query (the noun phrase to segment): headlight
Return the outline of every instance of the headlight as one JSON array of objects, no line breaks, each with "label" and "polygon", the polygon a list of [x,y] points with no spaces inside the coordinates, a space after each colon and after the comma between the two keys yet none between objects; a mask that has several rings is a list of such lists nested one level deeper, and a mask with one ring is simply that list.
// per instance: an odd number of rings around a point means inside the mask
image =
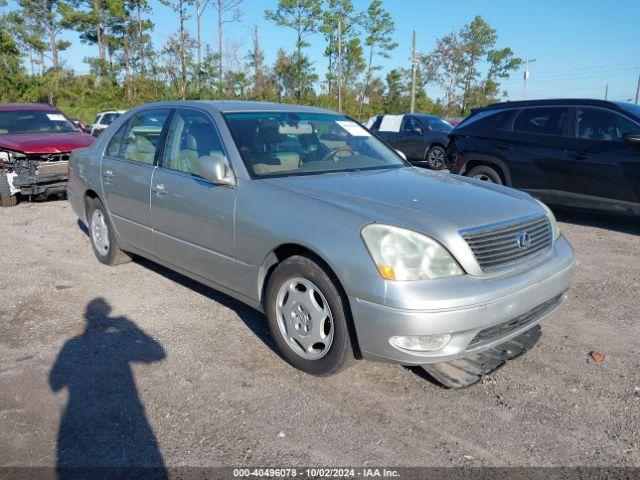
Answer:
[{"label": "headlight", "polygon": [[448,251],[436,241],[424,235],[408,230],[392,226],[379,224],[369,224],[362,229],[362,236],[378,270],[382,277],[389,280],[419,280],[455,276],[465,273]]},{"label": "headlight", "polygon": [[555,242],[560,236],[560,230],[555,216],[548,206],[542,202],[538,200],[536,200],[541,206],[545,211],[551,223],[553,232],[553,238]]}]

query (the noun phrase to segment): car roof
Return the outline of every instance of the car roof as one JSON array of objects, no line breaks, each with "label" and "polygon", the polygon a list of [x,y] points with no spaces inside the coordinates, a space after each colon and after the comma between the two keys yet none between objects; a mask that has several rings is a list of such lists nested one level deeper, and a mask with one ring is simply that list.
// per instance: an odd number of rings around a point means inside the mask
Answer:
[{"label": "car roof", "polygon": [[145,107],[153,106],[164,107],[196,106],[207,107],[222,113],[259,112],[294,112],[335,114],[336,112],[316,107],[291,104],[245,101],[220,101],[198,100],[191,100],[189,101],[170,101],[156,102],[143,105]]},{"label": "car roof", "polygon": [[509,101],[491,104],[487,106],[476,109],[477,111],[513,108],[520,108],[542,106],[550,106],[561,105],[565,106],[569,105],[581,105],[598,106],[607,108],[620,109],[619,105],[615,102],[603,100],[583,98],[561,98],[559,99],[529,100],[515,101]]},{"label": "car roof", "polygon": [[58,109],[50,104],[42,103],[9,103],[5,104],[0,104],[0,110],[4,111],[11,110],[47,110],[58,111]]},{"label": "car roof", "polygon": [[105,110],[107,111],[102,111],[95,115],[99,115],[113,113],[117,113],[121,114],[126,112],[126,110]]}]

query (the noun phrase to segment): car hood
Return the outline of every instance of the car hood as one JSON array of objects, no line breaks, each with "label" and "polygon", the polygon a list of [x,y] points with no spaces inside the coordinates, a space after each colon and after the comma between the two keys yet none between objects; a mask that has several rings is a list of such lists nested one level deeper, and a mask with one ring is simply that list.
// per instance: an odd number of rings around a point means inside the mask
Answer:
[{"label": "car hood", "polygon": [[265,179],[269,184],[320,200],[351,211],[360,215],[369,221],[388,223],[421,231],[427,234],[452,233],[469,228],[502,222],[533,214],[544,214],[543,208],[528,194],[505,187],[454,175],[433,172],[417,168],[399,168],[401,169],[333,173]]},{"label": "car hood", "polygon": [[68,152],[72,150],[89,146],[96,139],[92,136],[81,132],[62,132],[58,133],[35,133],[13,134],[0,134],[0,148],[3,148],[28,154],[53,153]]}]

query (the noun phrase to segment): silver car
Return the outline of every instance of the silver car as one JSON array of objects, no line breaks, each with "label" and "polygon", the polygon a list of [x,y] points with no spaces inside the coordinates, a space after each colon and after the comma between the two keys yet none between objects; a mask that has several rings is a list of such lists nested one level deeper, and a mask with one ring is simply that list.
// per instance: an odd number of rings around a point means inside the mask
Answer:
[{"label": "silver car", "polygon": [[318,108],[250,102],[166,102],[142,105],[124,114],[91,147],[72,154],[68,196],[76,214],[88,224],[94,251],[100,263],[113,265],[130,260],[132,254],[146,257],[236,298],[265,313],[273,339],[284,358],[298,369],[321,376],[339,371],[358,357],[424,367],[471,357],[530,331],[561,304],[573,278],[573,249],[559,231],[552,212],[528,194],[471,179],[414,168],[368,130],[346,116]]}]

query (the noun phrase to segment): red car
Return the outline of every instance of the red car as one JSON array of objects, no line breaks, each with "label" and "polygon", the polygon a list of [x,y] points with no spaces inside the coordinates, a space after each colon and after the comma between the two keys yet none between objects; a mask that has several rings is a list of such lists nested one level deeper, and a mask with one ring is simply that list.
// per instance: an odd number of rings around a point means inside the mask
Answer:
[{"label": "red car", "polygon": [[42,198],[66,192],[67,172],[67,162],[71,151],[88,146],[94,141],[94,137],[81,131],[57,108],[46,104],[0,104],[0,206],[14,206],[17,202],[17,192],[24,196]]}]

